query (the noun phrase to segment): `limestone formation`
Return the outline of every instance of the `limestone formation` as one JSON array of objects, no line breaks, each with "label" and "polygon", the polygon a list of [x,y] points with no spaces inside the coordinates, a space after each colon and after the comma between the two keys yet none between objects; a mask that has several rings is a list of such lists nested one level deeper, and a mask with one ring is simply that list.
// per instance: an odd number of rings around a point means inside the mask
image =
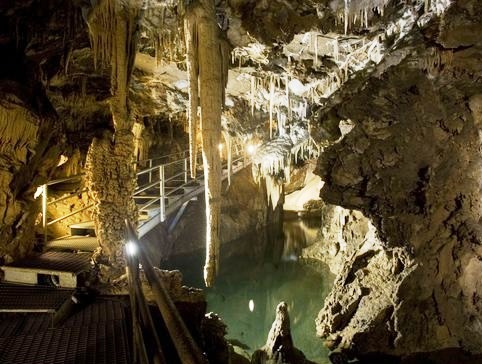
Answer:
[{"label": "limestone formation", "polygon": [[95,63],[99,61],[111,66],[111,93],[110,107],[115,133],[111,136],[104,134],[103,139],[94,139],[87,157],[87,185],[96,204],[93,216],[101,251],[93,258],[100,266],[100,280],[107,283],[121,276],[124,268],[123,247],[126,236],[124,225],[126,220],[132,223],[136,222],[136,207],[132,197],[136,186],[135,163],[135,149],[134,136],[131,131],[134,125],[133,117],[129,109],[128,91],[136,50],[136,30],[140,9],[140,1],[127,1],[124,5],[115,1],[107,0],[92,10],[89,21],[91,40]]},{"label": "limestone formation", "polygon": [[[196,157],[202,146],[207,205],[200,216],[200,201],[191,205],[171,237],[166,226],[158,227],[163,239],[148,236],[157,260],[173,252],[188,252],[201,244],[206,247],[205,283],[212,286],[219,267],[219,245],[278,219],[285,194],[305,186],[304,173],[292,172],[311,158],[324,185],[305,201],[323,219],[317,242],[302,251],[303,258],[323,260],[337,276],[332,292],[323,304],[315,324],[321,340],[335,351],[334,360],[364,359],[383,354],[406,360],[424,354],[441,364],[445,352],[464,351],[468,356],[482,353],[481,217],[482,83],[482,3],[477,0],[192,0],[92,0],[1,1],[0,5],[0,50],[3,58],[0,73],[0,265],[42,249],[40,199],[33,198],[37,188],[50,180],[84,172],[88,192],[75,197],[83,184],[68,186],[75,200],[50,205],[47,221],[93,201],[96,231],[101,249],[94,256],[101,283],[110,288],[124,278],[124,220],[136,223],[138,216],[132,195],[136,187],[136,159],[191,149],[191,177],[199,173]],[[267,362],[304,360],[293,347],[286,307],[280,304],[268,344],[253,359]],[[221,162],[231,165],[236,154],[244,154],[244,164],[253,162],[255,181],[267,181],[259,189],[247,169],[221,183]],[[89,211],[48,230],[48,237],[57,237],[68,231],[68,224],[89,218]],[[205,323],[209,330],[223,332],[220,322],[212,315]],[[220,339],[220,362],[233,350]],[[174,292],[183,295],[177,275],[173,274]],[[62,185],[48,200],[67,193]],[[171,247],[174,242],[190,240],[189,245]]]},{"label": "limestone formation", "polygon": [[264,347],[253,354],[252,364],[314,364],[306,359],[302,352],[295,348],[290,330],[290,322],[287,305],[283,301],[276,307],[276,316],[268,335],[267,341]]},{"label": "limestone formation", "polygon": [[92,197],[96,204],[93,213],[96,228],[96,232],[101,250],[96,254],[95,259],[100,266],[100,278],[104,283],[116,279],[124,273],[124,263],[125,222],[126,218],[130,221],[135,221],[137,212],[135,204],[131,197],[136,186],[135,177],[133,147],[133,138],[129,130],[123,133],[117,133],[114,141],[112,134],[106,132],[102,137],[94,139],[88,154],[86,164],[86,181]]},{"label": "limestone formation", "polygon": [[[437,42],[439,48],[434,50],[430,44],[408,42],[395,66],[381,62],[367,83],[344,88],[339,95],[343,98],[351,94],[349,102],[333,105],[329,114],[354,122],[355,126],[349,134],[326,150],[319,162],[318,171],[325,183],[322,193],[323,200],[347,208],[361,210],[376,228],[379,238],[365,243],[343,262],[335,286],[317,320],[318,334],[327,337],[332,348],[340,348],[357,355],[378,352],[403,356],[415,352],[435,351],[455,346],[473,352],[480,352],[480,333],[477,328],[482,318],[477,299],[481,293],[475,277],[482,267],[478,259],[480,204],[480,149],[478,103],[481,84],[475,80],[481,72],[480,66],[468,61],[471,56],[480,52],[480,43],[473,32],[481,28],[464,17],[481,13],[480,4],[460,2],[446,13],[443,23],[434,24],[413,35],[412,40],[424,36]],[[443,55],[447,52],[452,53],[449,60]],[[449,50],[462,46],[459,51]]]},{"label": "limestone formation", "polygon": [[226,63],[226,55],[223,60],[223,49],[220,39],[219,30],[215,21],[215,5],[213,0],[199,0],[189,5],[185,17],[186,48],[187,48],[190,89],[189,126],[190,136],[191,174],[195,177],[195,161],[197,157],[196,138],[198,104],[200,108],[200,117],[202,136],[203,163],[205,172],[206,231],[206,261],[204,269],[204,278],[206,286],[212,286],[219,267],[219,237],[221,182],[221,163],[218,149],[221,139],[221,114],[224,101],[224,89],[226,82],[226,73],[223,67],[223,61]]}]

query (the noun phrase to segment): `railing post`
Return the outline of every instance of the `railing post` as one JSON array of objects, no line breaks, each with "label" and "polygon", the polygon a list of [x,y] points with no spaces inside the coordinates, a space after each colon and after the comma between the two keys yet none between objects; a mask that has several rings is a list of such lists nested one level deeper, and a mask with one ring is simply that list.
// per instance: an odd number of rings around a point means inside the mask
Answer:
[{"label": "railing post", "polygon": [[160,217],[162,223],[165,219],[165,184],[164,165],[160,165],[159,169],[160,183]]},{"label": "railing post", "polygon": [[47,188],[47,184],[42,185],[42,223],[44,238],[44,243],[47,243]]},{"label": "railing post", "polygon": [[151,158],[149,161],[149,183],[152,183],[152,169],[153,161]]},{"label": "railing post", "polygon": [[184,183],[187,184],[188,180],[188,158],[184,158]]}]

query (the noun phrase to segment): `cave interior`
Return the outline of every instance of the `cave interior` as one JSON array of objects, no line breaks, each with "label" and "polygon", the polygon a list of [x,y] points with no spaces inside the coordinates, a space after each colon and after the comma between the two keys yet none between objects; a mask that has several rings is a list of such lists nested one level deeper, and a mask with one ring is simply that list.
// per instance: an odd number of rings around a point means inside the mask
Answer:
[{"label": "cave interior", "polygon": [[346,364],[350,363],[383,364],[482,364],[482,0],[4,0],[0,2],[0,312],[0,364],[118,363],[197,364]]}]

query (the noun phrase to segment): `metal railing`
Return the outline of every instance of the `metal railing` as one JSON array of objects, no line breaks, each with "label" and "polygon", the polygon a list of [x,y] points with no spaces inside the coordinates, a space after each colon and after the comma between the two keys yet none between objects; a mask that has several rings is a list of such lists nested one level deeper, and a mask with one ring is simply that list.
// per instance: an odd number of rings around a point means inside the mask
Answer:
[{"label": "metal railing", "polygon": [[[138,229],[139,236],[141,237],[153,228],[157,224],[165,221],[170,214],[181,207],[183,203],[193,198],[199,194],[204,190],[204,172],[202,168],[202,160],[200,152],[197,156],[197,164],[198,166],[196,178],[191,178],[190,173],[190,166],[188,157],[151,167],[139,172],[138,177],[145,175],[149,177],[144,178],[144,184],[139,183],[134,195],[140,213],[145,217],[140,223]],[[226,179],[229,174],[234,174],[247,165],[247,158],[242,147],[237,153],[233,153],[231,165],[233,169],[229,170],[228,160],[224,160],[222,164],[222,180]]]},{"label": "metal railing", "polygon": [[130,301],[131,305],[134,342],[134,364],[163,364],[168,363],[164,355],[159,336],[149,309],[141,286],[139,266],[141,265],[146,279],[150,287],[155,303],[182,364],[208,364],[207,360],[192,336],[169,294],[159,274],[155,271],[153,263],[138,237],[134,227],[126,220],[127,237],[125,250],[126,254]]},{"label": "metal railing", "polygon": [[[158,223],[164,222],[169,214],[182,205],[186,200],[191,199],[201,192],[204,187],[204,173],[201,152],[196,157],[198,166],[196,178],[191,178],[190,172],[189,151],[180,152],[135,162],[136,166],[148,165],[136,173],[138,186],[135,191],[133,197],[137,204],[139,212],[148,218],[143,219],[143,224],[156,219],[154,226]],[[74,176],[51,181],[41,186],[42,193],[42,225],[44,242],[48,242],[48,227],[94,207],[94,203],[92,203],[51,220],[48,220],[48,207],[83,193],[88,192],[86,188],[69,193],[52,201],[48,201],[49,187],[62,183],[75,182],[82,184],[84,174]],[[227,160],[222,163],[224,180],[228,174],[234,174],[248,164],[243,148],[236,148],[233,154],[232,165],[236,166],[229,172]]]},{"label": "metal railing", "polygon": [[48,206],[64,201],[77,196],[88,191],[85,187],[79,191],[70,192],[66,195],[51,201],[48,201],[49,192],[48,191],[49,186],[55,185],[68,182],[77,182],[81,183],[84,176],[83,174],[74,176],[58,179],[50,181],[45,184],[41,186],[42,204],[42,226],[43,232],[44,242],[47,242],[48,238],[48,227],[54,224],[92,208],[95,205],[92,203],[88,205],[70,212],[70,213],[63,215],[52,220],[48,221]]}]

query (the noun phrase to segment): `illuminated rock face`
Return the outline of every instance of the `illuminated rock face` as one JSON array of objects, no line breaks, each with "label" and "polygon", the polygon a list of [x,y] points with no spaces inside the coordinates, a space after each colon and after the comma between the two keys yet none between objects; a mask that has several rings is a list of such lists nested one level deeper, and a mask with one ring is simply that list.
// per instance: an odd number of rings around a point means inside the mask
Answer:
[{"label": "illuminated rock face", "polygon": [[280,302],[276,308],[276,316],[269,333],[266,344],[261,350],[257,350],[253,355],[252,362],[254,364],[273,364],[277,363],[296,364],[313,364],[311,361],[307,360],[302,352],[295,348],[291,334],[290,327],[290,320],[288,311],[288,307],[285,302]]},{"label": "illuminated rock face", "polygon": [[[15,259],[23,257],[30,252],[34,244],[34,225],[39,213],[40,199],[34,201],[34,195],[37,185],[44,183],[60,158],[62,140],[62,136],[60,132],[62,123],[56,116],[49,101],[45,96],[44,89],[33,80],[29,81],[15,79],[12,74],[12,79],[1,84],[3,88],[2,97],[0,104],[0,256],[0,264],[10,262]],[[6,57],[5,65],[6,71],[10,70],[12,58]],[[19,73],[27,71],[20,68]],[[31,92],[30,86],[37,92]]]},{"label": "illuminated rock face", "polygon": [[136,186],[135,171],[132,166],[134,162],[132,153],[133,147],[133,135],[129,131],[122,133],[116,133],[116,139],[112,141],[112,135],[106,133],[103,137],[94,139],[86,160],[86,175],[87,185],[96,204],[93,213],[99,243],[102,250],[95,257],[100,269],[100,278],[104,283],[123,274],[125,265],[123,250],[125,235],[125,220],[135,221],[137,209],[131,197]]},{"label": "illuminated rock face", "polygon": [[[304,256],[327,261],[339,277],[317,320],[318,331],[332,346],[363,354],[375,351],[399,355],[458,346],[479,353],[482,341],[480,332],[482,303],[480,231],[480,130],[482,115],[481,59],[482,5],[478,0],[427,0],[398,2],[381,0],[269,1],[231,0],[215,2],[220,30],[227,27],[226,40],[235,48],[226,91],[229,100],[222,114],[222,132],[234,139],[241,134],[260,141],[288,136],[287,119],[310,119],[311,134],[324,148],[317,167],[326,185],[322,190],[324,223],[320,244],[304,251]],[[6,2],[0,3],[2,68],[0,72],[0,261],[15,259],[30,252],[34,243],[33,228],[39,205],[32,197],[35,189],[52,175],[61,152],[68,156],[78,149],[82,166],[94,136],[108,130],[116,134],[115,143],[95,138],[87,170],[97,202],[98,235],[103,243],[105,261],[112,260],[120,273],[123,263],[121,248],[123,218],[135,219],[135,207],[129,197],[135,185],[133,168],[123,168],[135,155],[130,127],[145,121],[145,130],[155,130],[157,117],[183,125],[188,103],[198,119],[198,96],[205,97],[204,118],[215,120],[217,136],[223,80],[206,81],[189,101],[187,82],[190,69],[183,66],[186,51],[174,1],[152,0],[140,25],[140,48],[135,61],[119,50],[133,52],[131,38],[111,37],[114,30],[93,29],[100,36],[89,43],[89,30],[85,21],[97,3],[112,6],[116,1],[88,2],[50,0],[42,2]],[[245,201],[255,188],[249,177],[241,175],[242,183],[235,182],[220,203],[218,184],[207,194],[216,210],[214,227],[220,226],[221,241],[237,237],[254,225],[258,227],[270,219],[269,206],[258,197]],[[289,169],[290,163],[279,158],[262,168],[269,175]],[[100,67],[101,60],[112,48],[117,43],[115,67]],[[282,201],[282,188],[269,179],[271,201]],[[113,24],[114,13],[101,11],[99,26]],[[215,160],[219,141],[219,136],[211,139],[208,158]],[[216,105],[210,105],[208,92],[215,92]],[[346,32],[351,34],[349,40],[337,41]],[[210,60],[209,49],[203,49],[204,59]],[[192,149],[201,144],[192,138]],[[145,138],[138,129],[137,139]],[[151,141],[160,136],[152,132]]]},{"label": "illuminated rock face", "polygon": [[[466,2],[453,7],[445,16],[444,23],[423,32],[440,44],[437,52],[420,44],[407,44],[407,56],[400,58],[397,65],[382,71],[365,83],[362,89],[345,87],[340,97],[350,100],[331,107],[330,114],[355,122],[355,127],[339,142],[326,149],[319,161],[318,170],[325,182],[321,195],[326,202],[361,211],[377,228],[379,240],[361,246],[359,251],[347,257],[335,282],[335,286],[317,320],[318,333],[328,339],[333,348],[342,348],[357,353],[381,352],[398,355],[456,347],[480,353],[482,313],[480,302],[482,286],[476,277],[482,270],[480,259],[481,169],[480,108],[482,85],[474,79],[480,77],[482,68],[469,60],[481,52],[482,45],[473,32],[481,30],[480,17],[476,25],[463,14],[482,14],[482,6]],[[461,49],[452,53],[449,61],[443,56],[448,47]],[[466,49],[462,46],[469,43],[474,45]]]}]

